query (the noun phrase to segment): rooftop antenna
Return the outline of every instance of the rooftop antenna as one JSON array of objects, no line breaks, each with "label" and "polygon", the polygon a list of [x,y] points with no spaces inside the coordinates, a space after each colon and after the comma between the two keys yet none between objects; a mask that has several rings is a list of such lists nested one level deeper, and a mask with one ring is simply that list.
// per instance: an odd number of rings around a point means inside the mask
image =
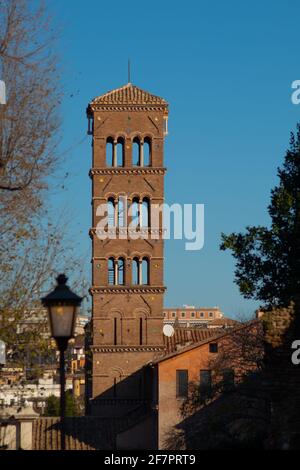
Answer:
[{"label": "rooftop antenna", "polygon": [[128,59],[128,83],[131,83],[131,66],[130,59]]}]

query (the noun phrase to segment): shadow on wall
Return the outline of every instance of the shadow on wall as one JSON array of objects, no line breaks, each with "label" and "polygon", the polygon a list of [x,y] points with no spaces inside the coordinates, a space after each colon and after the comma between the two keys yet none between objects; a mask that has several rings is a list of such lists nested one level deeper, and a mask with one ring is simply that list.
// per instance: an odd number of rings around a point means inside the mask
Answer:
[{"label": "shadow on wall", "polygon": [[[196,406],[193,407],[193,397],[185,402],[182,408],[182,421],[172,428],[165,438],[165,448],[170,450],[221,449],[300,449],[300,379],[299,368],[292,363],[291,359],[292,351],[291,346],[294,340],[300,339],[300,313],[299,302],[286,309],[276,309],[265,313],[262,319],[264,330],[264,358],[261,365],[261,369],[248,373],[238,385],[214,398],[205,400],[201,404],[195,400]],[[189,400],[192,402],[190,407]]]},{"label": "shadow on wall", "polygon": [[155,386],[153,380],[153,371],[149,368],[145,367],[126,377],[116,375],[112,378],[113,386],[109,388],[99,395],[90,400],[90,410],[92,415],[108,417],[115,416],[123,416],[130,412],[132,412],[138,407],[148,404],[150,405],[154,399],[153,387]]},{"label": "shadow on wall", "polygon": [[[156,412],[152,405],[152,379],[145,369],[141,369],[131,376],[120,381],[101,395],[90,401],[93,416],[66,418],[65,422],[66,438],[66,450],[91,450],[132,449],[157,449],[157,419]],[[38,418],[34,424],[33,448],[37,450],[55,450],[60,449],[60,418]]]},{"label": "shadow on wall", "polygon": [[[116,423],[106,419],[88,416],[89,417],[74,417],[65,419],[66,450],[93,450],[102,449],[109,450],[115,448],[115,443]],[[35,421],[33,429],[33,450],[61,450],[61,435],[60,418],[40,418]]]},{"label": "shadow on wall", "polygon": [[[154,396],[152,392],[153,385],[152,378],[152,373],[150,369],[142,368],[130,376],[115,382],[113,386],[100,395],[88,402],[88,409],[89,415],[69,418],[65,418],[66,444],[66,450],[82,450],[141,449],[155,449],[157,445],[157,418],[155,409],[152,402]],[[43,417],[37,419],[33,425],[33,450],[60,450],[60,418],[55,417]]]},{"label": "shadow on wall", "polygon": [[261,372],[254,372],[246,378],[244,382],[234,387],[234,389],[223,393],[216,398],[207,399],[205,404],[200,405],[186,417],[183,412],[183,419],[166,435],[163,447],[168,450],[196,450],[254,448],[262,448],[262,443],[266,437],[266,432],[268,420],[268,408],[266,398],[260,387],[261,379]]}]

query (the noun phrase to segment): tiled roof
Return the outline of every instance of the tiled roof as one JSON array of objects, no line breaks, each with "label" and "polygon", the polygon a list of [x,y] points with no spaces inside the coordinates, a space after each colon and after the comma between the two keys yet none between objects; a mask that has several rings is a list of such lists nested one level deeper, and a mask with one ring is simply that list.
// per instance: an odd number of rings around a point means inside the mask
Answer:
[{"label": "tiled roof", "polygon": [[130,83],[129,83],[121,87],[108,92],[93,99],[90,104],[91,108],[98,105],[136,105],[141,106],[139,105],[163,106],[167,107],[168,103],[164,99],[145,91]]},{"label": "tiled roof", "polygon": [[194,328],[196,329],[186,328],[175,328],[175,332],[172,337],[168,337],[164,336],[164,340],[166,348],[166,354],[169,354],[178,351],[184,347],[207,340],[215,336],[220,333],[220,329]]},{"label": "tiled roof", "polygon": [[[83,416],[81,417],[65,418],[66,440],[66,450],[85,450],[114,449],[114,441],[117,431],[124,429],[120,420],[115,420],[90,416]],[[60,450],[60,418],[45,417],[36,419],[33,426],[33,450]]]},{"label": "tiled roof", "polygon": [[[141,402],[137,407],[132,410],[123,417],[82,416],[65,418],[65,446],[66,450],[110,450],[115,448],[117,435],[133,426],[143,420],[152,413],[149,402]],[[61,445],[60,424],[60,418],[56,417],[40,417],[33,422],[33,450],[59,450]]]},{"label": "tiled roof", "polygon": [[229,327],[237,326],[241,324],[239,321],[231,319],[232,318],[223,317],[222,318],[218,318],[210,321],[207,326],[208,326],[208,328],[212,326],[215,327]]},{"label": "tiled roof", "polygon": [[202,345],[221,338],[227,335],[235,334],[235,333],[252,325],[256,324],[260,324],[260,320],[255,319],[244,323],[237,322],[237,325],[232,328],[200,328],[192,330],[191,328],[184,329],[179,327],[175,329],[175,333],[171,338],[164,337],[166,348],[164,355],[156,358],[153,363],[158,363],[177,355],[195,348]]},{"label": "tiled roof", "polygon": [[75,348],[83,348],[85,345],[85,335],[83,334],[79,335],[78,334],[75,338],[73,346]]}]

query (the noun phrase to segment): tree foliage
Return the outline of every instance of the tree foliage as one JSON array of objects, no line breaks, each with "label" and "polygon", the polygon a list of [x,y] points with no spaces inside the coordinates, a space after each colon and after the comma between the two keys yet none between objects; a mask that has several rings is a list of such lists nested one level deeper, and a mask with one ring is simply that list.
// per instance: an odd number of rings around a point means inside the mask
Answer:
[{"label": "tree foliage", "polygon": [[[80,407],[76,399],[70,390],[66,390],[66,404],[65,417],[72,417],[77,416],[82,414]],[[53,395],[48,397],[46,403],[45,412],[44,410],[44,415],[49,417],[60,416],[60,399]]]},{"label": "tree foliage", "polygon": [[248,226],[245,233],[232,233],[228,235],[222,234],[221,250],[231,250],[236,262],[235,281],[244,297],[262,301],[265,307],[276,305],[282,306],[288,305],[290,301],[300,291],[300,159],[300,125],[298,125],[296,134],[292,133],[289,148],[286,153],[283,167],[278,169],[279,183],[271,192],[271,200],[268,210],[271,220],[270,227],[256,226]]},{"label": "tree foliage", "polygon": [[[53,35],[50,22],[42,3],[36,10],[28,0],[2,0],[0,4],[0,75],[7,85],[7,104],[1,107],[1,119],[0,123],[1,149],[0,161],[2,173],[0,184],[1,189],[13,192],[22,190],[32,210],[39,201],[40,193],[46,184],[45,177],[49,175],[56,164],[56,145],[59,122],[57,111],[57,106],[60,96],[60,92],[57,62],[52,45]],[[6,196],[8,201],[16,196]]]},{"label": "tree foliage", "polygon": [[[52,24],[42,1],[32,3],[28,0],[0,0],[0,78],[6,82],[7,94],[7,105],[0,105],[0,338],[5,341],[11,358],[23,365],[25,360],[29,368],[36,355],[45,354],[49,351],[49,341],[45,335],[45,312],[41,311],[40,298],[52,285],[58,271],[75,272],[79,282],[82,271],[82,266],[75,254],[75,242],[65,239],[69,221],[64,214],[52,216],[49,201],[49,193],[56,181],[60,181],[59,171],[60,161],[57,151],[60,125],[59,110],[61,91],[59,76],[59,65],[55,53],[55,40]],[[24,327],[29,321],[30,327]],[[42,317],[42,321],[35,321]]]},{"label": "tree foliage", "polygon": [[53,284],[58,270],[62,270],[68,273],[77,269],[77,280],[80,281],[82,269],[78,260],[75,256],[71,244],[66,242],[59,224],[53,225],[41,222],[34,227],[29,237],[23,235],[16,239],[10,239],[11,243],[7,249],[5,245],[0,246],[0,337],[6,343],[9,357],[14,363],[30,368],[38,358],[46,358],[52,356],[50,344],[47,315],[41,304],[40,299]]}]

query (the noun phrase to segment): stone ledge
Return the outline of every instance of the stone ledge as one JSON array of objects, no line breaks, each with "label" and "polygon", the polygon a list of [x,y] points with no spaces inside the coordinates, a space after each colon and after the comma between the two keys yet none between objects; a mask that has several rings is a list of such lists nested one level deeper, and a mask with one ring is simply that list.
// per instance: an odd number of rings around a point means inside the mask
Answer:
[{"label": "stone ledge", "polygon": [[145,174],[164,175],[167,170],[163,167],[139,167],[135,168],[131,167],[112,167],[110,168],[92,168],[89,173],[90,177],[97,175],[141,175]]},{"label": "stone ledge", "polygon": [[110,353],[117,353],[122,352],[120,353],[129,352],[163,352],[167,349],[166,348],[165,346],[150,346],[152,345],[146,346],[109,346],[111,345],[95,346],[95,345],[90,347],[93,352]]},{"label": "stone ledge", "polygon": [[162,294],[166,291],[166,287],[161,286],[149,287],[151,286],[131,287],[127,287],[114,286],[110,287],[91,287],[90,290],[90,295],[99,294],[154,294]]}]

